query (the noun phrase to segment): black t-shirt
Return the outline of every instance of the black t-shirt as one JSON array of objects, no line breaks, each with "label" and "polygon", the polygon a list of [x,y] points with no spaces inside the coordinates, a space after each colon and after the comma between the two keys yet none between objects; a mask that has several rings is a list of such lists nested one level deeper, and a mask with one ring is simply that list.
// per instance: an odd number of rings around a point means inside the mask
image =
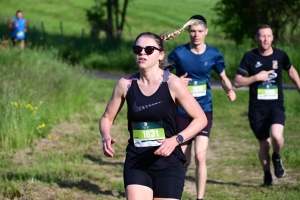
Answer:
[{"label": "black t-shirt", "polygon": [[136,163],[143,167],[150,169],[162,169],[180,161],[184,163],[186,160],[185,156],[182,151],[180,145],[176,147],[169,157],[165,157],[153,154],[160,146],[151,146],[137,147],[133,134],[134,124],[149,124],[155,122],[161,123],[165,133],[165,137],[169,138],[177,134],[177,128],[176,121],[178,113],[178,109],[170,93],[167,81],[171,72],[164,71],[164,79],[156,92],[150,96],[145,96],[141,91],[137,83],[137,78],[139,77],[139,73],[136,74],[131,78],[132,82],[126,96],[127,107],[128,109],[127,115],[128,121],[128,130],[130,134],[130,138],[128,141],[128,145],[126,149],[126,162]]},{"label": "black t-shirt", "polygon": [[273,53],[268,56],[263,56],[259,53],[258,49],[254,49],[250,51],[245,53],[242,59],[238,69],[237,74],[244,76],[250,76],[255,75],[264,70],[267,71],[274,70],[274,73],[269,74],[268,80],[264,82],[262,81],[255,82],[249,85],[250,106],[263,107],[271,105],[275,103],[283,103],[284,98],[282,88],[282,69],[287,71],[290,69],[291,65],[289,58],[285,52],[279,49],[273,48]]}]

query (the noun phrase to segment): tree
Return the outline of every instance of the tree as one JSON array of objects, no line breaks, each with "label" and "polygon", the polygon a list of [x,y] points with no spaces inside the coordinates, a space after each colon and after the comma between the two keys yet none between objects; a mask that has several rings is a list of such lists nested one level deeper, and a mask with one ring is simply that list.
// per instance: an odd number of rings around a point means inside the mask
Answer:
[{"label": "tree", "polygon": [[98,35],[101,31],[105,31],[106,35],[109,40],[117,39],[121,39],[125,22],[126,12],[129,0],[123,0],[123,6],[121,10],[119,9],[120,5],[119,0],[94,0],[95,4],[91,9],[87,10],[87,18],[89,22],[92,27],[92,31],[94,27],[94,29],[99,30]]},{"label": "tree", "polygon": [[226,38],[234,40],[236,43],[240,43],[246,38],[253,38],[255,31],[256,27],[261,24],[268,24],[272,27],[275,39],[279,41],[291,41],[299,39],[299,38],[295,36],[299,33],[299,24],[300,16],[299,12],[300,6],[300,1],[298,0],[226,0],[220,0],[214,6],[213,10],[216,11],[217,19],[213,20],[213,23],[221,27],[221,29],[226,33]]},{"label": "tree", "polygon": [[91,27],[91,31],[90,33],[92,37],[99,37],[100,33],[100,31],[105,29],[105,20],[103,19],[105,15],[105,13],[103,9],[104,8],[100,6],[100,1],[96,0],[94,0],[95,4],[94,6],[86,11],[86,16]]}]

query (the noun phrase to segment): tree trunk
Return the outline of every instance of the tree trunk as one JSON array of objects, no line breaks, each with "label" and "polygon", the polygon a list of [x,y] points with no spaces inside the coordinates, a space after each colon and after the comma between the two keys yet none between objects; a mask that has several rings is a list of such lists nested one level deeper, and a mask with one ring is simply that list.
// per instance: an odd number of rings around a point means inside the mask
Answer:
[{"label": "tree trunk", "polygon": [[107,0],[107,31],[106,31],[108,39],[111,40],[114,38],[113,29],[113,24],[112,9],[112,0]]},{"label": "tree trunk", "polygon": [[125,0],[124,2],[122,11],[121,16],[121,21],[120,26],[116,29],[118,30],[117,34],[117,38],[120,39],[122,37],[123,27],[124,29],[125,20],[126,12],[128,4],[128,0]]}]

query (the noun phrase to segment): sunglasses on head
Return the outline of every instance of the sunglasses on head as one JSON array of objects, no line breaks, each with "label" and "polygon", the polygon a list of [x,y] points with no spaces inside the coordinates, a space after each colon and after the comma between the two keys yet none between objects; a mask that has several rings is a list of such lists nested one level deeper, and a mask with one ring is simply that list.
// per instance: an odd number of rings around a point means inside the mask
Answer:
[{"label": "sunglasses on head", "polygon": [[143,50],[144,48],[144,50],[147,55],[151,55],[154,51],[155,50],[162,51],[162,50],[154,46],[148,46],[144,47],[138,46],[132,46],[132,49],[134,53],[138,55],[139,53],[140,55]]}]

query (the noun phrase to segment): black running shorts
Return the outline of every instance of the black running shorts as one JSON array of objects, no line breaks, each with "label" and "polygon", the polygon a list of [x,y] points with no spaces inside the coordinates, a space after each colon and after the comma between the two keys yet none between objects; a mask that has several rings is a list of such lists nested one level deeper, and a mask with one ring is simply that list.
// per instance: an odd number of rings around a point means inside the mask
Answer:
[{"label": "black running shorts", "polygon": [[12,37],[11,39],[13,43],[14,46],[16,43],[24,43],[25,41],[25,39],[18,40],[20,39],[14,38]]},{"label": "black running shorts", "polygon": [[[188,115],[178,115],[177,120],[177,133],[181,132],[182,131],[190,124],[193,119]],[[201,135],[204,136],[209,137],[212,126],[213,115],[212,112],[205,112],[206,117],[208,122],[206,127],[197,134],[197,136]],[[183,143],[184,144],[191,144],[194,138],[191,139]]]},{"label": "black running shorts", "polygon": [[285,113],[285,109],[283,105],[284,104],[276,104],[278,105],[268,107],[260,108],[259,109],[254,106],[249,106],[248,119],[249,117],[250,126],[255,135],[258,140],[264,140],[270,137],[270,133],[269,133],[271,125],[276,124],[280,124],[284,126],[285,120],[286,118]]},{"label": "black running shorts", "polygon": [[153,190],[154,198],[168,198],[181,199],[182,194],[184,186],[184,181],[185,175],[182,161],[179,161],[164,169],[158,170],[153,170],[145,169],[141,167],[137,164],[133,162],[125,162],[124,167],[123,175],[124,179],[125,190],[128,185],[135,184],[146,186]]}]

